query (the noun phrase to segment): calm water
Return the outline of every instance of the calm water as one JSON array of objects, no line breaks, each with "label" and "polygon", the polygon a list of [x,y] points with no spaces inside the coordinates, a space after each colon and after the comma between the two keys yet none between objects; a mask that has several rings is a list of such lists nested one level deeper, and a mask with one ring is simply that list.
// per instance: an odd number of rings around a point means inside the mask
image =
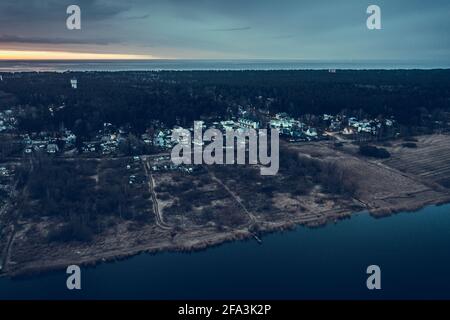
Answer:
[{"label": "calm water", "polygon": [[[100,265],[95,268],[82,269],[82,291],[73,293],[65,289],[66,276],[64,271],[22,280],[0,279],[0,299],[28,298],[65,299],[85,298],[90,299],[237,299],[346,299],[350,298],[389,299],[401,298],[422,299],[450,299],[450,206],[428,207],[416,213],[405,213],[388,218],[376,220],[364,213],[342,222],[319,229],[308,229],[300,227],[294,231],[269,235],[263,238],[263,245],[258,245],[255,241],[235,242],[192,254],[170,253],[155,255],[144,254],[124,261]],[[365,287],[367,265],[378,264],[382,270],[382,291],[370,292]]]},{"label": "calm water", "polygon": [[0,72],[43,71],[56,71],[60,72],[69,71],[143,71],[166,70],[276,70],[309,69],[313,70],[322,69],[421,69],[450,68],[450,61],[402,61],[390,60],[368,61],[323,61],[319,60],[315,61],[307,60],[265,60],[157,60],[131,61],[126,61],[14,61],[0,61]]}]

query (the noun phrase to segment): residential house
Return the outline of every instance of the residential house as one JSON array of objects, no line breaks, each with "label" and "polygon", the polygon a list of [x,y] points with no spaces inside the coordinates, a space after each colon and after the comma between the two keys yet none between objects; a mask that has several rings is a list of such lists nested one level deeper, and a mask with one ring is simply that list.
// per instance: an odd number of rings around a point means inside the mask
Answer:
[{"label": "residential house", "polygon": [[243,118],[239,118],[238,121],[240,127],[246,129],[259,129],[260,125],[259,121],[256,121],[258,120],[247,117]]},{"label": "residential house", "polygon": [[306,130],[308,131],[305,131],[305,135],[310,138],[317,138],[318,136],[317,130],[315,128],[311,128],[311,127]]},{"label": "residential house", "polygon": [[351,135],[355,134],[355,132],[354,128],[350,127],[346,127],[342,132],[343,135]]},{"label": "residential house", "polygon": [[46,152],[49,154],[56,154],[59,150],[58,146],[57,145],[57,144],[52,143],[47,145]]}]

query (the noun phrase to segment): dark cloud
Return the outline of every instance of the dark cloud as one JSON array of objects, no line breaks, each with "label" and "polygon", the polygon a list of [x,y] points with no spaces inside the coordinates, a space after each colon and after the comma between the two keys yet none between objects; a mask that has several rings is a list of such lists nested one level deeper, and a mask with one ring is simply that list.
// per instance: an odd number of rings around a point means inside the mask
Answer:
[{"label": "dark cloud", "polygon": [[141,20],[146,19],[150,17],[150,14],[143,14],[145,15],[133,16],[126,17],[126,19],[133,20]]},{"label": "dark cloud", "polygon": [[[370,3],[365,0],[349,0],[343,1],[321,0],[127,0],[0,0],[0,33],[5,34],[0,40],[0,46],[19,44],[31,47],[37,44],[59,46],[63,49],[67,46],[91,47],[98,44],[99,50],[143,52],[141,54],[153,54],[161,57],[214,58],[357,59],[432,59],[436,57],[450,57],[450,38],[447,33],[450,28],[450,0],[425,1],[421,0],[377,0],[376,4],[381,7],[383,31],[370,31],[366,29],[367,8]],[[82,30],[76,33],[65,29],[66,7],[71,4],[80,5],[82,13]]]},{"label": "dark cloud", "polygon": [[101,20],[110,18],[118,15],[131,9],[133,7],[124,1],[98,0],[11,0],[2,0],[0,3],[0,16],[6,19],[11,20],[23,19],[23,23],[53,19],[59,17],[66,12],[66,8],[71,5],[79,5],[82,9],[82,13],[91,18]]},{"label": "dark cloud", "polygon": [[244,31],[249,30],[252,28],[248,26],[246,27],[240,27],[228,28],[224,28],[210,29],[210,31],[224,32],[239,31]]},{"label": "dark cloud", "polygon": [[52,38],[30,37],[26,37],[7,35],[0,35],[0,44],[5,43],[13,43],[44,44],[53,44],[51,45],[60,44],[87,44],[106,45],[119,42],[116,40],[94,39],[82,39],[84,38],[79,39],[59,38],[54,37]]}]

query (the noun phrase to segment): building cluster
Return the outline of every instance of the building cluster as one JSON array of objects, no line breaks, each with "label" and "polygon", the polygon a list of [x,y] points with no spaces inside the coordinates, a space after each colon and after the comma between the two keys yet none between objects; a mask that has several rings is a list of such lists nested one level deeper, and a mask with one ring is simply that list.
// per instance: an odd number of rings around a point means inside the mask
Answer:
[{"label": "building cluster", "polygon": [[99,150],[103,155],[107,155],[114,154],[118,151],[121,141],[124,141],[126,136],[128,132],[122,128],[116,129],[116,127],[110,123],[103,123],[103,129],[99,131],[96,137],[96,141],[98,141]]},{"label": "building cluster", "polygon": [[1,111],[0,114],[0,132],[5,132],[15,130],[17,127],[18,121],[14,114],[13,110],[7,109],[9,110]]},{"label": "building cluster", "polygon": [[7,178],[13,176],[14,171],[13,169],[2,166],[0,168],[0,178],[5,178],[5,177]]},{"label": "building cluster", "polygon": [[126,140],[127,134],[128,136],[128,131],[123,128],[117,128],[113,124],[109,123],[103,123],[103,127],[98,131],[93,140],[89,141],[83,143],[81,148],[83,153],[100,153],[103,155],[113,155],[118,152],[120,143]]},{"label": "building cluster", "polygon": [[24,154],[31,154],[34,152],[44,152],[48,154],[55,154],[61,151],[67,151],[75,149],[76,137],[70,130],[64,130],[64,131],[57,133],[39,132],[41,133],[25,134],[21,135],[24,146]]},{"label": "building cluster", "polygon": [[172,130],[170,129],[159,129],[153,137],[153,138],[149,136],[142,137],[147,144],[151,144],[156,147],[162,148],[163,149],[170,148],[172,145]]},{"label": "building cluster", "polygon": [[144,175],[139,173],[141,168],[141,158],[138,156],[136,156],[132,158],[126,166],[126,170],[130,172],[128,175],[128,181],[129,185],[136,186],[141,185],[147,182],[147,177]]},{"label": "building cluster", "polygon": [[288,140],[292,142],[297,141],[310,141],[319,139],[319,136],[317,128],[306,124],[297,119],[293,118],[286,113],[279,113],[270,119],[270,127],[279,130],[280,134],[288,138]]},{"label": "building cluster", "polygon": [[367,119],[367,118],[360,120],[358,118],[353,116],[349,117],[339,115],[335,116],[325,114],[321,117],[326,124],[325,130],[329,132],[336,132],[341,134],[345,136],[350,136],[354,137],[363,134],[375,136],[379,135],[383,128],[392,128],[396,123],[394,119]]},{"label": "building cluster", "polygon": [[[373,119],[364,118],[360,119],[353,115],[336,115],[324,114],[320,116],[312,116],[306,115],[299,118],[293,117],[287,113],[280,113],[272,114],[266,109],[244,108],[239,106],[237,114],[231,114],[226,118],[210,118],[200,122],[196,122],[189,129],[177,126],[170,128],[163,123],[155,120],[149,124],[149,129],[139,136],[133,136],[129,140],[131,128],[127,127],[117,127],[111,123],[105,123],[92,140],[76,144],[77,138],[71,131],[63,129],[56,133],[48,133],[44,132],[21,135],[23,140],[25,154],[30,154],[36,151],[40,151],[52,154],[73,150],[77,147],[81,153],[109,156],[118,155],[122,151],[128,154],[141,154],[152,149],[168,150],[177,144],[187,144],[191,143],[203,145],[203,141],[197,141],[182,134],[186,129],[191,132],[191,137],[199,128],[203,132],[208,129],[213,128],[222,131],[224,135],[230,130],[245,132],[252,129],[277,129],[281,137],[290,142],[316,141],[329,138],[330,133],[341,135],[351,139],[372,136],[378,137],[383,130],[390,127],[395,127],[396,123],[393,118],[383,119],[379,118]],[[12,110],[0,111],[0,131],[10,130],[16,128],[17,120]],[[190,170],[185,168],[162,167],[156,168],[163,170]],[[50,113],[65,107],[63,105],[59,107],[50,106]],[[178,133],[179,141],[172,141],[173,133]],[[122,143],[126,143],[122,149]]]},{"label": "building cluster", "polygon": [[151,170],[154,172],[178,171],[190,174],[197,170],[198,168],[192,165],[177,165],[172,162],[170,157],[168,156],[160,156],[162,157],[155,158],[152,167],[151,165]]},{"label": "building cluster", "polygon": [[[6,165],[8,166],[2,165],[0,168],[0,193],[4,195],[6,192],[6,194],[10,193],[14,191],[14,179],[13,179],[15,172],[15,168],[14,166]],[[7,198],[3,196],[0,196],[0,204],[1,202],[2,206]]]},{"label": "building cluster", "polygon": [[[297,119],[286,113],[279,113],[272,115],[265,113],[261,115],[240,110],[238,117],[230,117],[229,119],[221,120],[211,119],[203,124],[202,129],[212,128],[221,130],[225,135],[228,130],[243,131],[250,129],[277,129],[282,137],[291,142],[316,141],[323,139],[328,139],[328,133],[332,132],[346,136],[349,138],[355,138],[359,135],[367,134],[377,136],[380,132],[381,128],[392,127],[396,124],[394,119],[367,119],[359,120],[353,116],[331,115],[325,114],[308,121]],[[188,142],[181,139],[178,141],[172,141],[172,133],[178,131],[188,129],[192,134],[196,128],[183,128],[176,126],[171,129],[163,129],[157,130],[153,138],[147,134],[141,136],[147,143],[162,149],[166,149],[170,148],[175,144]]]}]

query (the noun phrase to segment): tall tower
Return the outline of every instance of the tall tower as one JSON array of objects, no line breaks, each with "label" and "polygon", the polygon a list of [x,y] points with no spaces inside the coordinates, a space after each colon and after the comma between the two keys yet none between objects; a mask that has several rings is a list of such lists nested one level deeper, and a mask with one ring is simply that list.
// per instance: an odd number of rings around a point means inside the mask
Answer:
[{"label": "tall tower", "polygon": [[70,80],[71,86],[73,89],[77,89],[77,79],[72,79]]}]

